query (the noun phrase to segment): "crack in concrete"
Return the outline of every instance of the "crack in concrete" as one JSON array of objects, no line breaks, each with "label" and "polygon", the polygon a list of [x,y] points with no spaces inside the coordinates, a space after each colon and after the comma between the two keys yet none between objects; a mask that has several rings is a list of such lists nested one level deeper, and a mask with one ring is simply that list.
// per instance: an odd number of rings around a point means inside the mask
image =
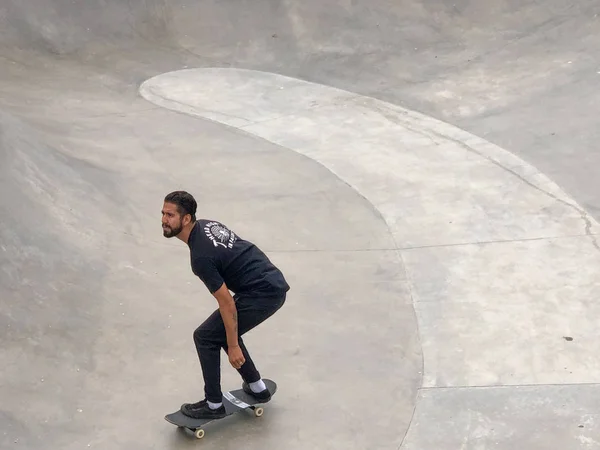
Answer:
[{"label": "crack in concrete", "polygon": [[434,131],[431,131],[436,135],[444,139],[449,139],[462,147],[466,150],[479,156],[487,160],[493,164],[514,176],[524,183],[552,199],[570,208],[579,214],[585,225],[585,234],[590,237],[593,245],[600,252],[600,245],[592,232],[591,234],[592,222],[587,212],[582,208],[574,204],[562,199],[548,191],[536,185],[510,168],[503,165],[489,156],[485,155],[461,141],[439,134]]},{"label": "crack in concrete", "polygon": [[525,238],[521,238],[501,240],[480,241],[470,242],[464,242],[445,244],[435,244],[400,248],[402,250],[414,250],[432,248],[457,247],[461,246],[480,245],[523,242],[536,241],[560,239],[577,238],[593,236],[594,238],[599,235],[594,233],[586,234],[561,235],[553,236],[548,236]]},{"label": "crack in concrete", "polygon": [[519,384],[493,385],[476,385],[470,386],[466,385],[456,386],[435,386],[423,387],[419,390],[459,390],[476,389],[480,390],[485,389],[507,389],[523,387],[563,387],[590,386],[600,386],[600,382],[582,382],[580,383],[547,383],[535,384],[531,383]]},{"label": "crack in concrete", "polygon": [[[396,253],[398,258],[398,263],[400,264],[405,275],[405,284],[410,297],[410,304],[412,305],[413,317],[415,322],[418,344],[420,348],[421,358],[420,376],[419,387],[416,389],[411,416],[399,446],[398,450],[402,448],[414,421],[418,404],[419,393],[423,387],[423,382],[425,375],[425,371],[424,367],[425,363],[425,359],[424,354],[421,337],[420,323],[417,316],[415,305],[415,301],[411,284],[409,281],[409,276],[401,250],[399,248]],[[393,234],[390,235],[397,247],[397,243]],[[388,229],[391,231],[388,224]]]},{"label": "crack in concrete", "polygon": [[[327,249],[269,249],[268,251],[274,253],[312,253],[343,252],[374,252],[407,251],[425,249],[454,247],[478,245],[485,245],[539,241],[561,239],[570,239],[594,236],[600,236],[597,234],[575,234],[573,235],[564,235],[540,237],[524,238],[501,240],[480,241],[452,243],[448,244],[437,244],[417,246],[396,247],[358,248],[341,249],[337,248]],[[391,238],[395,241],[394,237]]]},{"label": "crack in concrete", "polygon": [[530,181],[522,175],[510,168],[505,166],[491,157],[460,140],[446,135],[431,129],[416,128],[407,122],[402,120],[398,115],[398,111],[388,109],[389,113],[384,110],[386,104],[380,104],[376,105],[371,105],[371,108],[393,123],[401,126],[415,133],[428,138],[437,146],[442,145],[433,136],[445,140],[450,141],[458,145],[470,153],[475,154],[514,176],[522,182],[557,202],[562,204],[577,212],[584,223],[585,235],[590,237],[593,245],[600,252],[600,245],[595,236],[591,231],[593,224],[587,212],[582,208],[574,204],[560,198],[554,194],[544,189]]}]

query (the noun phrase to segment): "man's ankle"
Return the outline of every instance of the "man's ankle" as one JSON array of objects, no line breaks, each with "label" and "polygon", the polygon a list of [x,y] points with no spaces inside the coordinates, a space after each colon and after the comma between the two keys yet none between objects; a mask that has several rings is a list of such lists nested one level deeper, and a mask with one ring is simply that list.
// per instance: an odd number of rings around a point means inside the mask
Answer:
[{"label": "man's ankle", "polygon": [[259,379],[259,380],[255,382],[249,383],[249,386],[252,391],[252,392],[257,393],[264,391],[266,389],[266,385],[262,379]]},{"label": "man's ankle", "polygon": [[210,409],[215,410],[219,408],[223,405],[222,402],[216,403],[212,403],[214,402],[207,401],[208,405]]}]

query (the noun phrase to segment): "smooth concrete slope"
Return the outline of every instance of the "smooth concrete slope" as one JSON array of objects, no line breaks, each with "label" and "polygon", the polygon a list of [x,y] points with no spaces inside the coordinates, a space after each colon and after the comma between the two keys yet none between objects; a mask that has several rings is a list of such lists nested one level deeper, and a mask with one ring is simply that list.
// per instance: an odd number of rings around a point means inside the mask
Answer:
[{"label": "smooth concrete slope", "polygon": [[[547,177],[501,148],[449,125],[394,105],[345,91],[269,73],[231,69],[190,69],[156,76],[141,85],[141,94],[150,101],[171,109],[233,126],[316,160],[347,182],[377,208],[385,219],[404,262],[419,323],[425,370],[414,419],[402,449],[447,449],[470,448],[585,449],[600,446],[599,399],[600,364],[597,360],[599,331],[595,325],[600,308],[594,300],[599,293],[600,247],[597,240],[598,224]],[[371,323],[374,330],[382,323]]]},{"label": "smooth concrete slope", "polygon": [[[38,109],[20,105],[22,115],[40,128],[36,130],[8,117],[2,131],[2,246],[2,341],[0,383],[0,448],[141,449],[187,448],[194,440],[162,419],[185,402],[203,398],[200,370],[191,333],[217,305],[190,269],[188,252],[181,243],[163,239],[160,228],[160,210],[165,193],[185,187],[199,199],[199,216],[220,219],[267,251],[293,285],[286,305],[273,319],[248,335],[246,341],[263,375],[278,381],[280,391],[259,420],[250,415],[236,416],[206,429],[206,446],[226,448],[398,448],[408,428],[422,376],[422,356],[407,281],[385,221],[364,198],[313,160],[240,131],[150,105],[134,90],[124,94],[117,84],[98,86],[92,71],[81,66],[66,90],[54,89],[51,99]],[[223,357],[223,388],[239,388],[240,378]],[[47,84],[37,86],[37,95],[47,95],[61,79],[47,71]],[[380,397],[392,406],[382,417]]]},{"label": "smooth concrete slope", "polygon": [[[2,343],[0,354],[0,448],[44,448],[49,443],[58,444],[53,435],[68,434],[70,412],[76,411],[79,400],[85,394],[86,376],[94,366],[93,349],[95,345],[97,323],[94,319],[103,308],[92,293],[100,290],[108,268],[104,259],[105,235],[98,231],[111,224],[98,210],[109,211],[106,197],[110,187],[110,176],[82,162],[69,157],[46,145],[38,133],[18,119],[0,112],[0,339]],[[94,221],[97,228],[85,227],[86,221]]]},{"label": "smooth concrete slope", "polygon": [[[199,195],[202,215],[220,219],[263,247],[284,269],[293,287],[286,309],[247,339],[265,375],[278,380],[281,390],[260,421],[241,416],[207,430],[206,445],[223,448],[526,449],[591,449],[600,447],[595,293],[598,289],[597,226],[599,198],[596,112],[600,40],[599,1],[441,2],[371,0],[324,2],[109,0],[94,4],[68,0],[30,1],[6,0],[0,4],[0,108],[12,115],[2,114],[0,208],[0,289],[1,333],[0,412],[0,448],[177,449],[196,444],[161,420],[164,413],[202,395],[190,332],[216,305],[190,273],[184,247],[160,237],[159,212],[163,194],[177,187]],[[224,360],[224,386],[240,383]],[[257,69],[174,72],[186,68]],[[141,92],[159,108],[138,96],[138,85],[150,78]]]},{"label": "smooth concrete slope", "polygon": [[[75,60],[95,68],[101,85],[115,77],[132,84],[158,73],[187,67],[230,67],[263,70],[332,86],[404,106],[451,123],[521,156],[554,180],[598,220],[600,216],[600,183],[595,171],[600,164],[600,152],[596,151],[600,131],[596,124],[597,106],[600,102],[600,3],[596,0],[548,0],[433,1],[411,0],[262,1],[180,0],[106,0],[98,4],[71,0],[30,1],[6,0],[0,4],[0,60],[44,71],[53,60],[64,64]],[[39,55],[48,57],[49,63],[40,62]]]}]

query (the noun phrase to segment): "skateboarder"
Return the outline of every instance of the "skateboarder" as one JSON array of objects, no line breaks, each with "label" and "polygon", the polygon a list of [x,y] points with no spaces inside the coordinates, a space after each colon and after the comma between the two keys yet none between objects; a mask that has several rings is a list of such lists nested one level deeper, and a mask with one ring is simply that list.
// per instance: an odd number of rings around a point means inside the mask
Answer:
[{"label": "skateboarder", "polygon": [[230,364],[239,372],[243,380],[242,387],[249,394],[264,402],[270,401],[271,394],[266,387],[245,346],[241,336],[271,316],[284,304],[287,292],[290,288],[281,272],[257,246],[239,236],[218,221],[196,219],[197,203],[192,195],[184,191],[175,191],[165,197],[162,212],[163,235],[167,238],[176,237],[188,245],[190,252],[191,269],[202,281],[218,303],[218,308],[195,331],[193,336],[203,374],[205,398],[200,402],[182,405],[181,410],[187,416],[200,419],[225,417],[225,409],[222,403],[220,364],[220,351],[222,347],[228,355]]}]

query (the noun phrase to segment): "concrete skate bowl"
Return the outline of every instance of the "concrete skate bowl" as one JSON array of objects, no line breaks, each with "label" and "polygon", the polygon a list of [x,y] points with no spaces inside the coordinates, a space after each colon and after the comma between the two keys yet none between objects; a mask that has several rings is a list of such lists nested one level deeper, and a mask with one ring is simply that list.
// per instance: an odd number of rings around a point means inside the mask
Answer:
[{"label": "concrete skate bowl", "polygon": [[[277,380],[281,389],[260,419],[240,414],[207,429],[204,445],[229,448],[584,449],[600,447],[597,345],[598,244],[597,117],[600,41],[597,2],[383,2],[308,2],[103,2],[95,6],[73,1],[5,2],[0,6],[0,256],[0,312],[3,348],[0,357],[0,448],[189,448],[194,439],[172,428],[161,416],[204,394],[191,336],[194,329],[216,306],[190,271],[185,247],[161,238],[158,219],[164,193],[182,188],[199,196],[200,216],[221,219],[266,250],[293,285],[285,309],[246,338],[264,376]],[[239,386],[239,378],[223,358],[223,387]]]}]

